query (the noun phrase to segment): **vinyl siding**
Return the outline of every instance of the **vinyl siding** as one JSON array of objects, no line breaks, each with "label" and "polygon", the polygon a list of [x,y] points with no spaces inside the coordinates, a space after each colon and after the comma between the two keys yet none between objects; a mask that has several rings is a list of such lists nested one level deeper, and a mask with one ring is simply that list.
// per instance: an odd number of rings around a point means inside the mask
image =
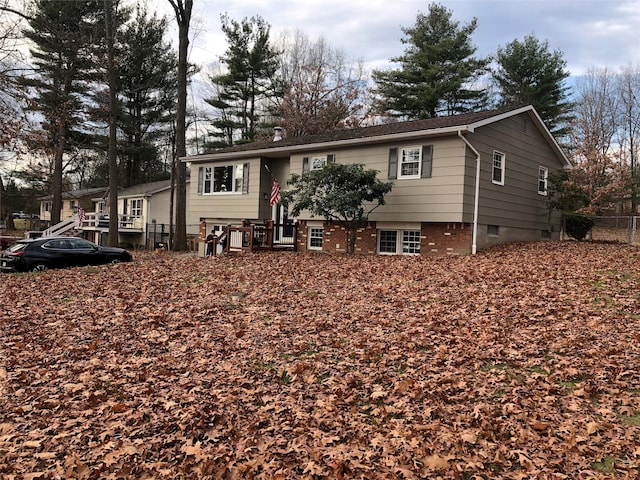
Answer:
[{"label": "vinyl siding", "polygon": [[[348,164],[353,163],[365,164],[365,168],[379,170],[378,178],[382,181],[392,181],[394,185],[392,191],[385,196],[385,205],[376,208],[369,216],[370,221],[434,222],[461,222],[463,214],[463,197],[465,190],[463,179],[465,145],[459,138],[428,138],[401,143],[391,143],[359,148],[339,149],[323,152],[312,152],[291,156],[291,172],[301,174],[303,158],[312,155],[336,154],[336,163]],[[429,178],[388,180],[389,149],[407,147],[417,145],[433,145],[432,176]],[[309,215],[303,212],[299,219],[310,219]]]},{"label": "vinyl siding", "polygon": [[[153,219],[158,224],[164,224],[168,225],[170,222],[169,210],[170,200],[170,190],[160,192],[156,193],[152,196],[146,199],[145,203],[148,202],[148,212],[149,218],[145,218],[146,223],[151,223]],[[144,205],[143,213],[146,217],[147,213],[147,204]],[[187,201],[187,207],[189,204],[189,198]]]},{"label": "vinyl siding", "polygon": [[[546,197],[537,193],[538,185],[538,166],[546,166],[550,173],[562,168],[562,164],[538,130],[531,123],[527,130],[523,132],[523,114],[482,127],[467,137],[470,142],[481,154],[481,172],[479,214],[479,224],[498,225],[507,227],[543,230],[547,228],[547,212],[545,204]],[[465,184],[464,221],[472,220],[475,182],[475,155],[467,155],[467,172]],[[505,181],[503,186],[491,182],[493,155],[495,149],[505,154]]]},{"label": "vinyl siding", "polygon": [[[259,218],[261,190],[264,186],[261,182],[261,158],[252,158],[252,159],[193,164],[191,168],[191,180],[188,193],[190,201],[186,223],[193,224],[199,223],[201,218],[240,219],[255,219]],[[248,194],[238,193],[203,195],[198,193],[199,176],[198,171],[200,167],[209,167],[242,163],[249,163],[249,175]]]}]

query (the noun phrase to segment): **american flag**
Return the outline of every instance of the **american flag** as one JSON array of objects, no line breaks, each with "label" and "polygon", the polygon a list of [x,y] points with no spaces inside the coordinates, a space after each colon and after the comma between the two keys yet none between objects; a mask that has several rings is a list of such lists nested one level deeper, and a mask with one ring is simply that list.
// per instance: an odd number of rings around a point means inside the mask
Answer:
[{"label": "american flag", "polygon": [[281,197],[280,192],[280,186],[278,182],[274,179],[271,192],[270,199],[270,206],[272,206],[276,204],[280,201]]},{"label": "american flag", "polygon": [[77,211],[79,222],[84,222],[86,217],[85,214],[85,212],[83,208],[79,207]]}]

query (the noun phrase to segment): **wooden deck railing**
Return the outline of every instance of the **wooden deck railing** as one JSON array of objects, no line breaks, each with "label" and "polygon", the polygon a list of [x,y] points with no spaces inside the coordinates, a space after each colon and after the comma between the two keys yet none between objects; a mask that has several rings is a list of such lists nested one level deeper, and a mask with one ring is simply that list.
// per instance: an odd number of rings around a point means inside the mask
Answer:
[{"label": "wooden deck railing", "polygon": [[268,222],[265,224],[246,224],[242,226],[237,226],[229,225],[221,235],[215,238],[213,251],[215,256],[218,249],[218,245],[223,244],[222,252],[229,253],[251,252],[265,250],[277,250],[282,249],[295,250],[296,246],[296,230],[294,225],[290,224],[277,224],[273,222]]}]

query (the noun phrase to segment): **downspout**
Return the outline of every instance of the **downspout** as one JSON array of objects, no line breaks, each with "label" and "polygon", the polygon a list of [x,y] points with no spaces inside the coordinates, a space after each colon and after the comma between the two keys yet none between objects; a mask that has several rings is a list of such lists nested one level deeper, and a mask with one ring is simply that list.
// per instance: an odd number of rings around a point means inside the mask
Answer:
[{"label": "downspout", "polygon": [[477,241],[478,221],[479,199],[480,171],[480,160],[481,158],[479,153],[462,134],[462,130],[458,130],[458,136],[471,150],[476,156],[476,170],[475,183],[474,206],[472,240],[472,255],[475,255],[477,251]]}]

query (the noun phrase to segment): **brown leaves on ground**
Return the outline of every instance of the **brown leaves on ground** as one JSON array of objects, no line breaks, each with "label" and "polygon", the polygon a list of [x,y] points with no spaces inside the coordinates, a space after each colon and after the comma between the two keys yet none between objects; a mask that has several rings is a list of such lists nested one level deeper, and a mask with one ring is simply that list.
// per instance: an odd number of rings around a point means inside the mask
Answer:
[{"label": "brown leaves on ground", "polygon": [[189,255],[137,254],[134,263],[1,277],[0,356],[0,477],[15,478],[411,479],[539,479],[638,478],[640,460],[640,250],[629,246],[567,242],[508,246],[470,257],[438,258],[272,253],[199,259]]}]

